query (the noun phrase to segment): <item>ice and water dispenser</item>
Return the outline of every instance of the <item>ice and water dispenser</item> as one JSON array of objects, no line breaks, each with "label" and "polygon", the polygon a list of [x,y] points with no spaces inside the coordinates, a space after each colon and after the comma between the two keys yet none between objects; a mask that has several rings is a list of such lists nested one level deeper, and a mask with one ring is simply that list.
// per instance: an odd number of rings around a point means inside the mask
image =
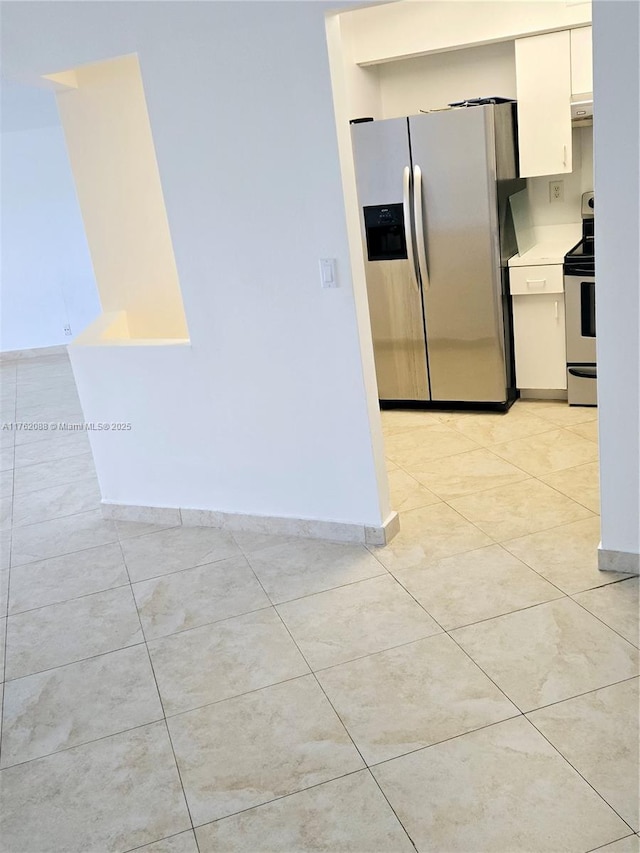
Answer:
[{"label": "ice and water dispenser", "polygon": [[403,205],[401,203],[381,206],[367,206],[363,208],[368,261],[377,261],[407,259],[407,250],[404,223]]}]

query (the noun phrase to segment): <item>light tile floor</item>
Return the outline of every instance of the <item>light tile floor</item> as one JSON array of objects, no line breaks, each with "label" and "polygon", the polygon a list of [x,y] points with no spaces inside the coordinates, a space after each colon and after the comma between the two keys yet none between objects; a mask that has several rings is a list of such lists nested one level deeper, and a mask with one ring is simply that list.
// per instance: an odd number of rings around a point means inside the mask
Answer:
[{"label": "light tile floor", "polygon": [[[158,853],[411,853],[546,853],[600,851],[638,853],[638,579],[597,572],[596,549],[599,539],[596,412],[549,402],[518,402],[507,415],[383,411],[393,505],[401,511],[402,531],[386,548],[221,532],[203,528],[165,528],[103,520],[86,434],[43,431],[1,432],[1,492],[0,636],[3,667],[0,848],[4,853],[116,853],[135,849]],[[2,421],[83,421],[67,357],[51,357],[1,365]]]}]

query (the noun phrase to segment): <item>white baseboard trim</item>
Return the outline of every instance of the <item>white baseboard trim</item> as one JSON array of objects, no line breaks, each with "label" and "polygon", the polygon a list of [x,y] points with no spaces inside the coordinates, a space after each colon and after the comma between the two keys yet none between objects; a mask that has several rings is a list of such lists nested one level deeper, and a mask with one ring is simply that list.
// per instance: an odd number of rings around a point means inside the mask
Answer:
[{"label": "white baseboard trim", "polygon": [[370,546],[384,546],[400,531],[399,513],[392,512],[381,527],[377,527],[351,523],[317,520],[275,517],[230,513],[199,509],[141,506],[120,504],[102,501],[103,518],[112,520],[129,521],[171,526],[195,526],[219,528],[230,532],[239,531],[265,534],[361,543]]},{"label": "white baseboard trim", "polygon": [[66,354],[67,350],[67,345],[60,345],[56,346],[35,348],[20,350],[6,351],[0,353],[0,362],[8,362],[35,358],[39,357]]},{"label": "white baseboard trim", "polygon": [[640,575],[640,554],[635,553],[604,549],[600,545],[598,548],[598,567],[600,571],[616,572],[634,575]]},{"label": "white baseboard trim", "polygon": [[567,401],[567,391],[559,389],[520,389],[520,397],[524,400],[556,400]]}]

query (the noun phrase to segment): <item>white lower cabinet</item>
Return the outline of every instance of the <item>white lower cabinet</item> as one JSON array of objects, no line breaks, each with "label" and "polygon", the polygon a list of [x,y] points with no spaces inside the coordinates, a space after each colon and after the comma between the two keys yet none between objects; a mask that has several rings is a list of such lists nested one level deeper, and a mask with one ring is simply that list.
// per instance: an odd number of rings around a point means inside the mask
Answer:
[{"label": "white lower cabinet", "polygon": [[[562,266],[558,266],[554,280],[559,283],[555,292],[532,292],[522,293],[517,283],[512,289],[515,353],[516,384],[519,389],[530,389],[563,390],[567,388],[566,369],[565,316],[564,295],[562,288]],[[534,267],[514,268],[509,273],[517,279],[524,275],[534,282],[540,279]]]}]

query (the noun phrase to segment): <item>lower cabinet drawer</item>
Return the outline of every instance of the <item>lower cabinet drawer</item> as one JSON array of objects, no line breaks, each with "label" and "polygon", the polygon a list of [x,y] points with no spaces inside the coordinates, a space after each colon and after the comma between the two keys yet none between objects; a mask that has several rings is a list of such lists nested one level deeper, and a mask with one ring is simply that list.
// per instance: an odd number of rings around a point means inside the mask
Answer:
[{"label": "lower cabinet drawer", "polygon": [[523,267],[509,267],[510,291],[512,295],[530,295],[548,293],[563,293],[563,268],[561,264],[546,265]]},{"label": "lower cabinet drawer", "polygon": [[545,294],[534,296],[515,295],[513,300],[514,336],[515,350],[516,384],[519,389],[567,389],[564,294]]}]

